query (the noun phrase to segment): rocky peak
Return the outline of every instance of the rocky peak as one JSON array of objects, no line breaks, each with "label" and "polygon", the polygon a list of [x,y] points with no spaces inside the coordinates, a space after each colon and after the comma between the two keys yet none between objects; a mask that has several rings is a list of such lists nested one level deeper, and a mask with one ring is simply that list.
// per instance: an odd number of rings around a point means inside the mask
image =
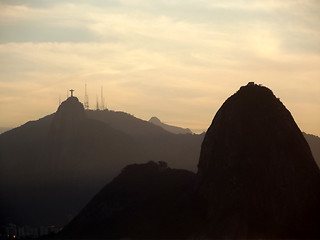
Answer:
[{"label": "rocky peak", "polygon": [[56,116],[59,118],[68,118],[81,119],[85,118],[85,113],[83,104],[80,102],[79,101],[77,97],[71,96],[73,97],[69,97],[68,99],[61,103],[56,113]]},{"label": "rocky peak", "polygon": [[163,122],[159,121],[161,120],[156,117],[151,117],[149,121],[150,122],[155,124],[159,124]]},{"label": "rocky peak", "polygon": [[206,225],[202,231],[206,237],[232,238],[309,237],[318,236],[320,220],[320,174],[307,143],[290,113],[270,89],[255,84],[249,83],[228,99],[219,110],[207,132],[203,143],[198,167],[197,188],[198,194],[204,198],[208,204],[205,218]]},{"label": "rocky peak", "polygon": [[83,122],[87,120],[86,114],[82,103],[80,102],[79,101],[77,97],[72,96],[63,102],[62,102],[54,116],[52,123],[51,130],[51,134],[56,135],[58,134],[59,136],[74,135],[72,134],[80,128],[83,123]]},{"label": "rocky peak", "polygon": [[191,130],[187,128],[183,128],[166,124],[162,122],[161,121],[159,118],[155,117],[150,117],[152,118],[148,121],[151,123],[155,125],[159,126],[165,130],[172,133],[177,134],[192,134]]}]

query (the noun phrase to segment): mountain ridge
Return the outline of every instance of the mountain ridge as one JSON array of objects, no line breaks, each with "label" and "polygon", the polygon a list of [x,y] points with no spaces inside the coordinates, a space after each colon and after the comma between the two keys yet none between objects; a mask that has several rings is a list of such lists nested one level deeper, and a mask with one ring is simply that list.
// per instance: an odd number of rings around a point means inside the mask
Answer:
[{"label": "mountain ridge", "polygon": [[172,133],[179,134],[192,134],[192,131],[188,128],[183,128],[171,125],[166,124],[162,122],[161,121],[159,118],[155,117],[151,117],[149,121],[155,125],[159,126],[168,131]]},{"label": "mountain ridge", "polygon": [[[126,142],[134,141],[138,146],[134,150],[136,157],[130,157],[131,161],[125,160],[121,165],[108,162],[109,167],[99,169],[100,177],[84,181],[67,176],[73,176],[74,172],[87,178],[96,171],[86,171],[94,166],[92,161],[75,161],[76,165],[72,163],[76,156],[80,159],[87,157],[100,159],[94,151],[87,153],[86,149],[90,149],[89,145],[95,147],[95,141],[82,141],[81,153],[74,154],[71,145],[67,149],[53,143],[51,149],[44,145],[53,140],[51,136],[49,140],[50,131],[56,132],[51,127],[55,114],[51,114],[37,120],[28,122],[19,127],[6,132],[0,135],[0,163],[1,167],[0,186],[7,185],[1,188],[8,197],[7,201],[1,200],[0,205],[8,207],[0,209],[0,216],[10,216],[10,219],[15,219],[15,213],[20,211],[27,215],[36,215],[38,205],[42,205],[49,199],[42,199],[44,203],[33,202],[33,196],[37,196],[38,192],[42,192],[49,196],[63,195],[70,191],[69,197],[63,211],[67,214],[74,214],[84,206],[87,201],[107,182],[113,178],[125,165],[134,162],[144,162],[150,160],[159,161],[168,160],[170,166],[176,168],[187,168],[194,171],[200,152],[200,146],[204,135],[184,134],[173,135],[159,127],[126,113],[107,110],[99,111],[85,110],[85,125],[97,125],[92,130],[101,140],[101,136],[109,136],[107,132],[113,132],[124,137]],[[21,196],[29,188],[30,197],[26,197],[26,203],[31,210],[27,213],[19,207],[13,207],[19,204],[17,196]],[[31,183],[32,179],[41,179],[41,183],[37,183],[31,188],[20,187],[16,185]],[[83,139],[92,134],[90,130],[82,131],[78,138]],[[64,164],[54,164],[55,158],[64,158]],[[145,146],[149,151],[141,155],[140,146]],[[311,148],[315,152],[319,142],[315,141]],[[27,180],[16,183],[20,175]],[[26,217],[20,218],[16,222],[27,222]],[[70,205],[77,205],[72,211],[68,210]],[[85,162],[90,163],[88,167],[81,167]],[[106,133],[101,133],[101,128],[108,129]],[[61,128],[59,133],[64,132],[64,136],[69,135]],[[57,224],[64,222],[60,220],[52,220]],[[47,156],[46,151],[53,153],[51,157]],[[7,183],[14,184],[15,187],[8,187]],[[82,189],[82,193],[70,189]],[[46,211],[41,210],[39,214],[45,215]],[[103,169],[109,173],[101,175]],[[61,213],[59,219],[66,219]],[[100,151],[106,147],[99,145]],[[53,183],[54,179],[59,179],[57,183]],[[63,179],[67,179],[67,183],[63,183]],[[11,161],[4,161],[10,157]],[[58,136],[54,141],[60,140]],[[80,142],[77,137],[75,142]],[[49,164],[46,168],[43,164]],[[111,166],[114,170],[110,172]],[[61,187],[66,190],[62,192]],[[82,112],[82,107],[78,105]],[[305,134],[306,139],[309,134]],[[172,152],[168,156],[167,152]],[[56,212],[60,211],[53,208]],[[127,121],[131,123],[126,125]]]},{"label": "mountain ridge", "polygon": [[[7,197],[2,199],[1,207],[15,209],[0,220],[13,219],[18,223],[37,225],[44,224],[64,224],[70,214],[75,214],[91,197],[97,191],[103,186],[103,182],[112,178],[124,166],[129,163],[127,159],[133,158],[138,162],[147,160],[140,147],[130,136],[99,121],[86,118],[82,104],[75,98],[69,98],[58,108],[57,113],[36,121],[29,122],[21,127],[0,135],[0,156],[1,174],[0,178],[1,192]],[[30,192],[22,198],[16,198],[25,192]],[[53,204],[51,199],[57,199]],[[46,219],[42,216],[46,213]]]},{"label": "mountain ridge", "polygon": [[[76,97],[72,97],[63,102],[55,113],[35,121],[30,121],[23,125],[0,135],[0,195],[6,197],[0,199],[0,225],[12,220],[19,224],[28,224],[32,225],[49,224],[61,225],[65,224],[69,216],[77,213],[105,183],[109,181],[119,173],[122,168],[131,163],[142,163],[150,160],[159,161],[165,160],[174,166],[186,167],[194,171],[196,167],[196,161],[200,152],[200,143],[204,135],[177,136],[147,122],[136,118],[129,114],[107,110],[103,111],[86,111]],[[56,199],[53,204],[51,199]],[[24,194],[24,197],[16,197]]]}]

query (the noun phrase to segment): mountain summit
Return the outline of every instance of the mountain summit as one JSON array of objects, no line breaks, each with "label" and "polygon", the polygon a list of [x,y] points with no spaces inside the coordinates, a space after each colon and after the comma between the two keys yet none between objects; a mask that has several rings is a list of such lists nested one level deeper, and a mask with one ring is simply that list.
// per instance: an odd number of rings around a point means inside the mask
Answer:
[{"label": "mountain summit", "polygon": [[166,124],[160,121],[160,119],[156,117],[151,117],[149,121],[151,123],[157,126],[159,126],[165,130],[172,133],[177,134],[192,134],[192,131],[188,128],[183,128]]},{"label": "mountain summit", "polygon": [[81,119],[85,117],[85,111],[82,103],[80,102],[79,101],[77,97],[71,96],[73,97],[66,98],[68,99],[63,102],[62,102],[57,111],[55,117],[58,118],[76,118]]},{"label": "mountain summit", "polygon": [[250,83],[228,99],[219,110],[207,132],[203,143],[198,167],[197,186],[198,193],[207,203],[204,219],[205,223],[201,232],[204,236],[212,238],[276,238],[319,237],[320,225],[320,173],[306,141],[290,113],[270,89]]},{"label": "mountain summit", "polygon": [[68,98],[63,102],[62,102],[58,109],[53,118],[51,129],[52,131],[57,132],[63,131],[66,132],[73,132],[87,120],[87,117],[82,103],[80,103],[77,97],[72,96]]}]

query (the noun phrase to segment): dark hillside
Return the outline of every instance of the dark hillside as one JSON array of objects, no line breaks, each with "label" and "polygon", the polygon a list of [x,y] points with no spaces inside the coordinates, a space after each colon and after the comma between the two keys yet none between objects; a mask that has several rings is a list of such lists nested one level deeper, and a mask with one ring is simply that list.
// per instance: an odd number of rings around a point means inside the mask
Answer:
[{"label": "dark hillside", "polygon": [[64,238],[134,238],[154,238],[155,235],[161,238],[169,238],[181,236],[185,230],[182,224],[180,227],[175,225],[180,218],[179,211],[184,203],[185,199],[191,192],[195,177],[194,173],[184,170],[180,170],[168,168],[165,162],[156,163],[152,161],[145,164],[138,164],[130,165],[124,168],[120,175],[116,177],[113,181],[105,186],[81,212],[70,224],[65,227],[60,236]]},{"label": "dark hillside", "polygon": [[[173,166],[191,169],[195,171],[203,135],[176,135],[168,132],[159,127],[125,113],[109,111],[86,111],[76,97],[70,97],[58,107],[57,112],[42,119],[30,122],[0,135],[0,195],[5,197],[0,199],[0,220],[4,223],[13,222],[19,224],[41,225],[46,224],[62,225],[79,211],[105,183],[114,178],[127,164],[145,162],[150,160],[161,161],[165,159]],[[94,115],[96,119],[88,117]]]},{"label": "dark hillside", "polygon": [[309,146],[289,112],[281,102],[275,97],[270,89],[249,83],[228,99],[218,111],[203,141],[197,178],[197,191],[207,202],[207,212],[204,217],[204,225],[199,234],[204,237],[225,238],[312,238],[320,236],[320,172],[312,156]]}]

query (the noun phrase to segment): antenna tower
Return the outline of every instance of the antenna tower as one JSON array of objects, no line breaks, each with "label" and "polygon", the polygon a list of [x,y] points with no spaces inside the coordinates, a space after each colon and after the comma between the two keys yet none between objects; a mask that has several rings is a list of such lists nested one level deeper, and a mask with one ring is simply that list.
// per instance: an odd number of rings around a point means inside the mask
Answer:
[{"label": "antenna tower", "polygon": [[99,106],[98,97],[97,95],[96,97],[96,110],[100,110]]},{"label": "antenna tower", "polygon": [[105,108],[104,103],[103,90],[103,86],[101,86],[101,106],[100,104],[101,110],[104,110]]},{"label": "antenna tower", "polygon": [[85,92],[84,103],[84,107],[87,111],[89,108],[89,99],[87,93],[87,86],[85,83]]}]

